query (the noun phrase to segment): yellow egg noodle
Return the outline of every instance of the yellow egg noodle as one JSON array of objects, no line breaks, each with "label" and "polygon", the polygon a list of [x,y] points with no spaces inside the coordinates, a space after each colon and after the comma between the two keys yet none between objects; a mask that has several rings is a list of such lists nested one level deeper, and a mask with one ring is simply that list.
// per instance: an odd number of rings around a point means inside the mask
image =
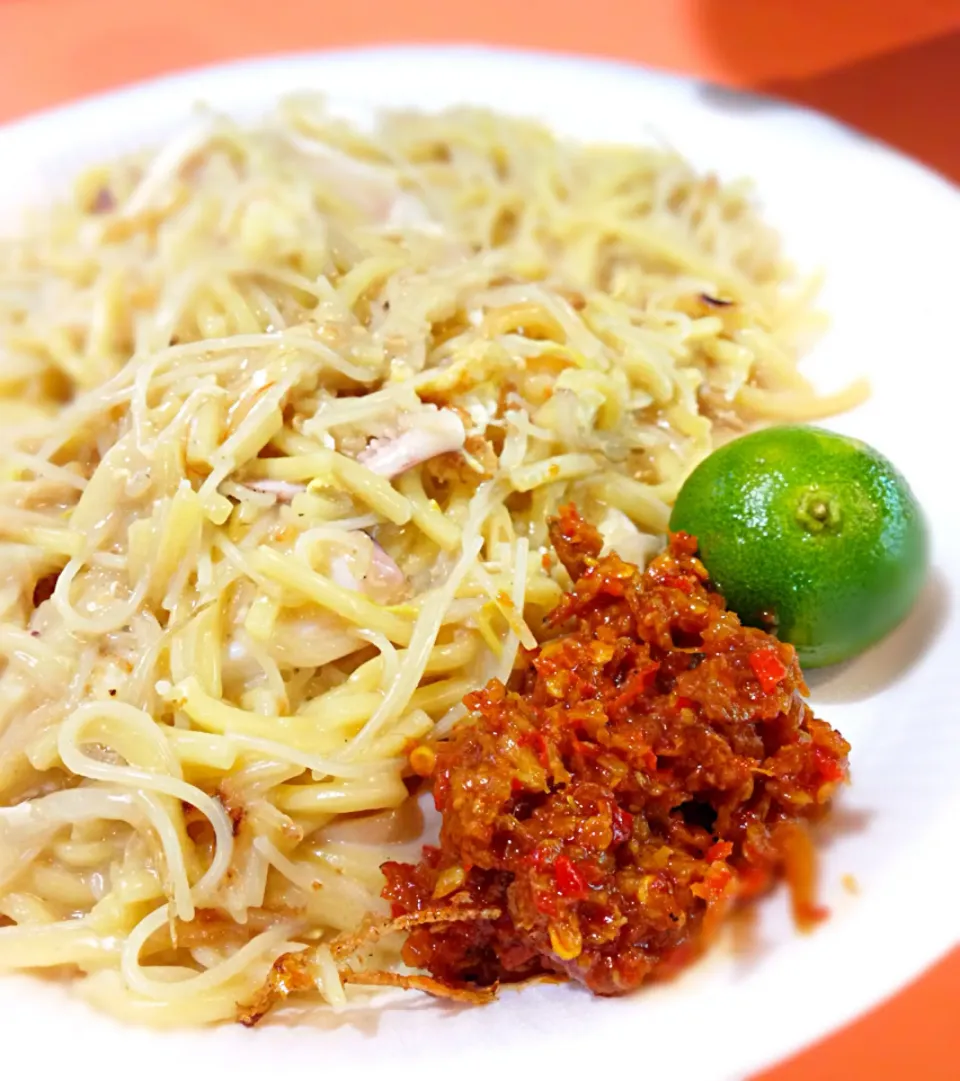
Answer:
[{"label": "yellow egg noodle", "polygon": [[[342,985],[326,942],[382,909],[379,863],[414,849],[403,757],[413,742],[460,720],[463,694],[495,676],[506,680],[568,583],[547,549],[546,517],[572,499],[625,558],[642,563],[660,543],[679,484],[716,443],[764,419],[810,418],[856,405],[863,386],[821,400],[797,370],[797,357],[818,327],[810,286],[797,281],[744,185],[723,186],[664,149],[568,145],[537,125],[473,110],[383,116],[369,133],[347,126],[313,96],[298,96],[250,128],[202,110],[167,146],[88,170],[69,200],[30,215],[19,234],[0,244],[0,969],[62,968],[89,1000],[117,1015],[161,1026],[232,1019],[282,953],[315,946],[317,999],[337,1007],[364,991]],[[377,966],[397,965],[395,941],[371,947]]]}]

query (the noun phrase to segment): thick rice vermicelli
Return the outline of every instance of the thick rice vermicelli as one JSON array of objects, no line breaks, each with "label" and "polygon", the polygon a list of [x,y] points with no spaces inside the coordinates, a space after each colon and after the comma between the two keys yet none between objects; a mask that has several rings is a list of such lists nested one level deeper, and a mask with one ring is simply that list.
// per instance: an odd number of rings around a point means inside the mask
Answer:
[{"label": "thick rice vermicelli", "polygon": [[[569,581],[549,552],[546,517],[571,500],[625,559],[642,564],[662,542],[672,501],[686,475],[718,441],[765,419],[811,419],[857,404],[863,387],[819,399],[797,370],[797,358],[818,328],[809,287],[796,280],[745,186],[723,186],[664,149],[567,145],[539,126],[478,111],[386,115],[366,134],[335,119],[316,98],[298,97],[252,128],[203,112],[164,148],[88,170],[69,201],[36,213],[0,253],[0,968],[68,967],[87,997],[115,1014],[161,1025],[230,1019],[280,955],[355,929],[365,914],[382,911],[380,863],[417,832],[409,827],[404,752],[415,741],[458,722],[464,693],[510,671]],[[319,996],[335,1006],[350,996],[321,948],[315,974]],[[382,968],[396,963],[396,944],[384,939],[369,960]]]}]

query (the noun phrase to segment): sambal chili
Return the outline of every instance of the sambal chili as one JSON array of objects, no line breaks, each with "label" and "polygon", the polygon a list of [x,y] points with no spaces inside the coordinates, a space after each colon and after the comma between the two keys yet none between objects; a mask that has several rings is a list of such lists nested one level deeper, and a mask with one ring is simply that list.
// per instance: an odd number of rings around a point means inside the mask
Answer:
[{"label": "sambal chili", "polygon": [[426,847],[419,864],[386,863],[384,895],[409,928],[403,959],[455,994],[551,974],[570,978],[605,996],[630,991],[651,976],[671,974],[701,952],[732,903],[760,894],[782,873],[792,886],[798,919],[819,917],[811,895],[814,867],[807,824],[822,815],[847,772],[848,743],[828,724],[816,718],[802,696],[808,693],[793,649],[759,629],[743,627],[711,588],[692,536],[677,534],[644,572],[613,555],[601,556],[601,537],[569,507],[551,525],[552,544],[575,584],[549,619],[557,635],[530,654],[509,688],[495,681],[465,699],[472,717],[445,739],[412,754],[413,770],[430,776],[442,824],[439,845]]}]

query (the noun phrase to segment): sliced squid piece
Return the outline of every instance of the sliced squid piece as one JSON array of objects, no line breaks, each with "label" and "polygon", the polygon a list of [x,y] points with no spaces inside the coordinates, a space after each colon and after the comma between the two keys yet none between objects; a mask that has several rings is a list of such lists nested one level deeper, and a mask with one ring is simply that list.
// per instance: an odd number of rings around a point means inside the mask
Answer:
[{"label": "sliced squid piece", "polygon": [[396,599],[407,588],[407,581],[399,566],[382,547],[365,534],[360,534],[357,539],[362,538],[370,545],[368,558],[362,558],[359,552],[338,554],[330,560],[330,576],[341,587],[364,593],[384,604]]},{"label": "sliced squid piece", "polygon": [[277,479],[264,478],[244,482],[245,486],[260,493],[274,495],[279,503],[290,503],[295,496],[306,491],[306,485]]},{"label": "sliced squid piece", "polygon": [[398,425],[399,433],[389,438],[374,438],[358,456],[358,460],[373,472],[381,476],[392,478],[430,459],[449,452],[462,450],[466,440],[466,432],[460,416],[454,410],[433,408],[401,416]]},{"label": "sliced squid piece", "polygon": [[370,221],[388,229],[418,228],[432,231],[439,228],[422,200],[401,186],[399,177],[395,169],[360,160],[332,146],[313,140],[297,138],[293,140],[297,147],[314,159],[314,170],[324,182],[328,183],[339,196],[351,203],[364,213]]},{"label": "sliced squid piece", "polygon": [[598,527],[604,542],[602,554],[616,553],[622,560],[644,568],[660,548],[660,541],[656,536],[641,532],[628,516],[615,508],[608,508]]}]

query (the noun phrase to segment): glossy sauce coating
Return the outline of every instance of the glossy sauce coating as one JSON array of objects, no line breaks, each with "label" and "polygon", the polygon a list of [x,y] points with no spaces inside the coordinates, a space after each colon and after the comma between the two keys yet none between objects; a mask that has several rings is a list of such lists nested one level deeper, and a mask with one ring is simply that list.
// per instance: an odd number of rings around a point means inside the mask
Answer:
[{"label": "glossy sauce coating", "polygon": [[439,846],[427,846],[418,865],[387,863],[383,867],[394,915],[463,906],[500,916],[420,925],[405,940],[404,960],[451,987],[483,987],[548,975],[567,976],[606,996],[632,990],[653,974],[666,977],[698,954],[733,903],[762,893],[781,872],[790,883],[798,923],[815,921],[813,851],[805,823],[820,816],[847,773],[848,743],[827,724],[812,715],[794,650],[759,629],[743,627],[710,587],[693,538],[678,533],[645,572],[601,551],[600,535],[568,507],[551,526],[551,541],[575,583],[550,619],[560,634],[529,655],[511,690],[495,682],[465,699],[473,717],[443,742],[413,751],[412,766],[430,779],[442,823]]}]

